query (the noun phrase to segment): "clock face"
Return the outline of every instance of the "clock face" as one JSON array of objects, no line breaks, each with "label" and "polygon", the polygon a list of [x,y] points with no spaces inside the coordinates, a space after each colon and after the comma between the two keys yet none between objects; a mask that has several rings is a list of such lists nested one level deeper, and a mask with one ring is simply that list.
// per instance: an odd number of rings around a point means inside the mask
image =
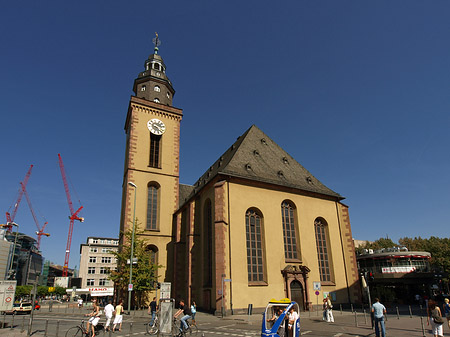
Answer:
[{"label": "clock face", "polygon": [[147,126],[150,132],[156,135],[161,135],[165,132],[166,128],[165,124],[161,121],[158,119],[152,119],[147,122]]}]

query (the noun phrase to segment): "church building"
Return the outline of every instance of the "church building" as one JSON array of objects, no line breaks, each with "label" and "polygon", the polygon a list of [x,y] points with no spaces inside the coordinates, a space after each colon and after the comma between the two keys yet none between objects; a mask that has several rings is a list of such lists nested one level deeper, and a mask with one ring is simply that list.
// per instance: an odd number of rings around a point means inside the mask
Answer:
[{"label": "church building", "polygon": [[349,217],[348,206],[342,203],[343,197],[324,185],[255,125],[250,126],[211,166],[206,168],[194,185],[179,184],[180,129],[184,111],[172,105],[175,90],[166,74],[166,66],[156,48],[145,62],[145,69],[135,79],[125,124],[126,146],[120,232],[132,229],[134,212],[139,222],[140,238],[144,239],[155,263],[162,265],[159,271],[159,282],[171,282],[172,297],[190,302],[195,300],[199,309],[211,312],[244,312],[250,303],[255,308],[264,308],[270,299],[289,298],[298,302],[302,310],[310,310],[312,306],[321,305],[323,297],[329,294],[334,303],[360,303],[359,280]]}]

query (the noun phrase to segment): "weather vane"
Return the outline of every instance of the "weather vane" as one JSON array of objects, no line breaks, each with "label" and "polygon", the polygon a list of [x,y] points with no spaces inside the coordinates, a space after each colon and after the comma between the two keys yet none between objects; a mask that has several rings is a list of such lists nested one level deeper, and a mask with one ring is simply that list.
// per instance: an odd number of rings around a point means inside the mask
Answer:
[{"label": "weather vane", "polygon": [[156,37],[152,39],[152,41],[155,46],[154,50],[155,52],[155,54],[157,54],[159,49],[158,48],[159,45],[160,47],[161,41],[158,36],[158,34],[159,33],[155,32]]}]

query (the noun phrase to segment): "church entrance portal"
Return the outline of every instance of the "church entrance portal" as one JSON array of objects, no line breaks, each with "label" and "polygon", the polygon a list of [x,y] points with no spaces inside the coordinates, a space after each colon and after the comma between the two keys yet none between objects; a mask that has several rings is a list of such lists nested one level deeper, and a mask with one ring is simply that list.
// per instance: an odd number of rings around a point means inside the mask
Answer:
[{"label": "church entrance portal", "polygon": [[291,294],[290,299],[298,303],[300,310],[304,310],[304,306],[303,289],[302,285],[299,281],[295,280],[291,282],[290,286]]}]

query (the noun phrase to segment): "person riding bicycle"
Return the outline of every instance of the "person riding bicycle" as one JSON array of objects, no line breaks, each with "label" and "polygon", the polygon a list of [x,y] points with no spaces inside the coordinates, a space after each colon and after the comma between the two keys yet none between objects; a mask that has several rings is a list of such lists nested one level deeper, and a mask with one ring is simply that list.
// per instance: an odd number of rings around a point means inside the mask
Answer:
[{"label": "person riding bicycle", "polygon": [[93,308],[91,313],[84,315],[90,317],[89,321],[87,323],[87,327],[86,331],[89,331],[90,325],[91,327],[92,333],[92,337],[95,337],[95,328],[97,325],[100,319],[101,313],[100,308],[97,303],[97,301],[95,298],[92,302],[93,304]]},{"label": "person riding bicycle", "polygon": [[178,318],[179,316],[183,314],[182,318],[180,320],[180,327],[179,329],[181,334],[183,331],[183,329],[188,329],[188,326],[186,322],[191,316],[189,308],[190,307],[185,305],[184,300],[180,300],[179,304],[179,308],[177,312],[175,313],[174,318]]}]

